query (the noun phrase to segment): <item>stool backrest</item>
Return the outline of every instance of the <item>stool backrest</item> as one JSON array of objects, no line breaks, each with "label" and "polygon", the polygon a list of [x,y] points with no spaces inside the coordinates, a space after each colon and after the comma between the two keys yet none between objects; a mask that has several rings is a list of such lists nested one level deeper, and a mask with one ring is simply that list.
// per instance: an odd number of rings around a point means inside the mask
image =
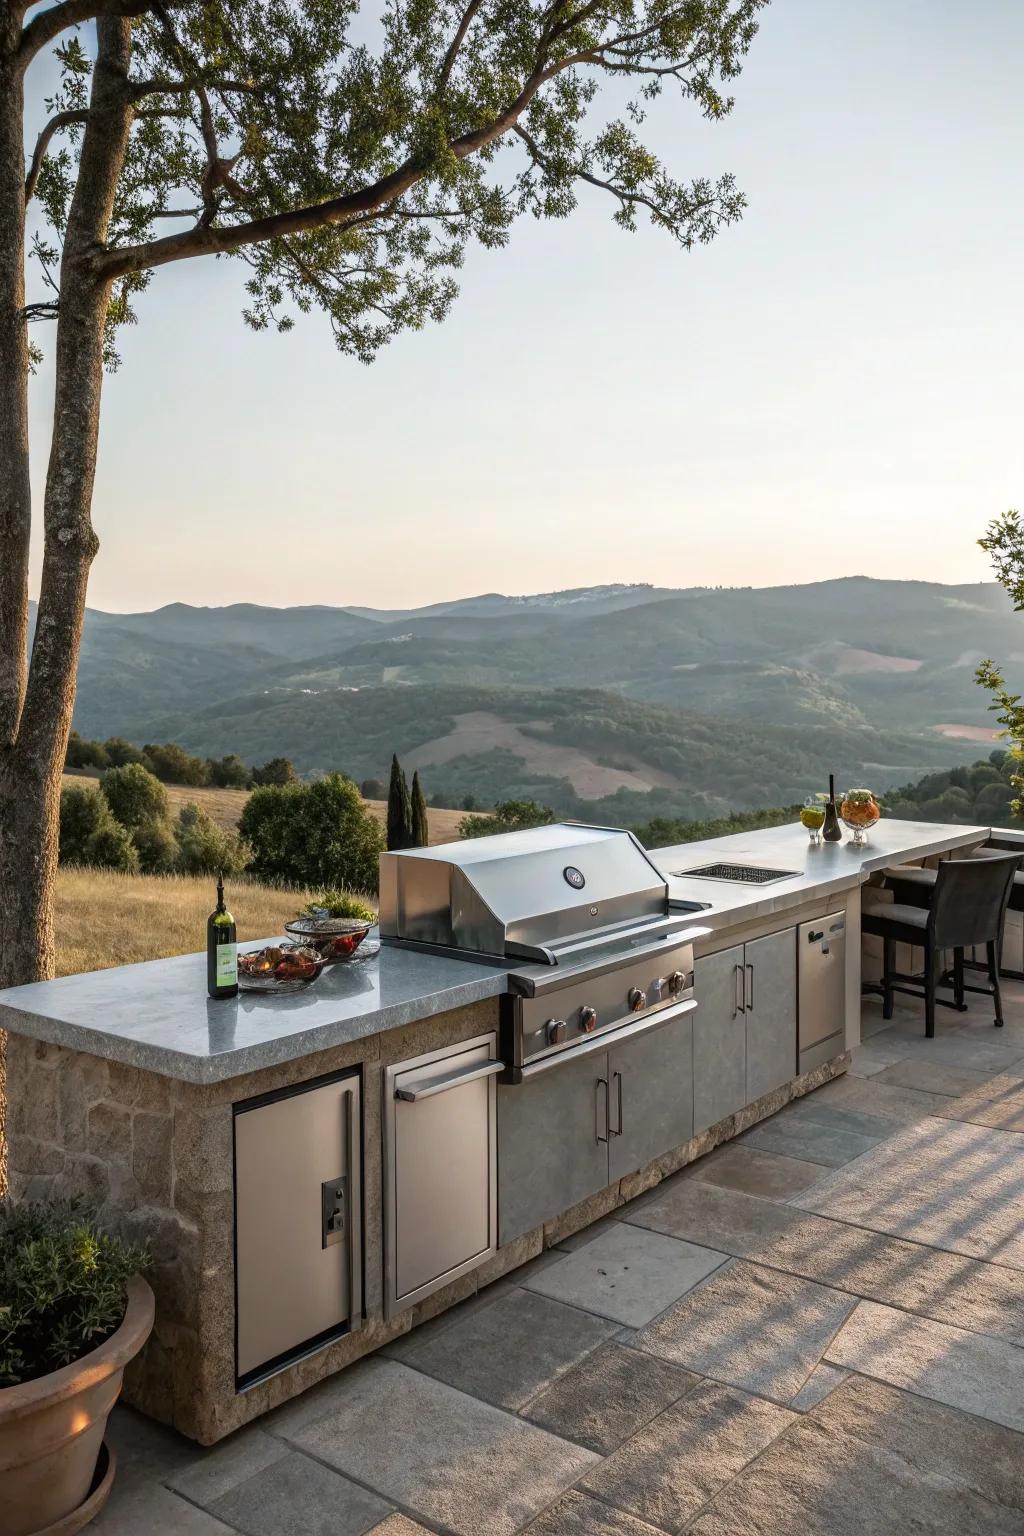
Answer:
[{"label": "stool backrest", "polygon": [[947,859],[939,865],[931,913],[934,945],[938,948],[968,947],[999,940],[1006,908],[1020,861],[1019,856],[1001,854],[986,858]]}]

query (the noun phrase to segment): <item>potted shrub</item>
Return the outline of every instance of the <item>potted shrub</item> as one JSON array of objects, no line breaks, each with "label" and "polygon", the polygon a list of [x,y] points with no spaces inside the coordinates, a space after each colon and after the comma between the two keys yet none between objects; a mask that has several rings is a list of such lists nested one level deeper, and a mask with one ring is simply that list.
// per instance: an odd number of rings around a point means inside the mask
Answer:
[{"label": "potted shrub", "polygon": [[0,1202],[0,1525],[5,1536],[69,1536],[95,1516],[106,1502],[114,1472],[113,1455],[103,1442],[107,1418],[119,1394],[125,1365],[140,1351],[153,1327],[154,1294],[139,1272],[148,1260],[146,1250],[102,1231],[88,1206],[76,1199],[43,1203]]}]

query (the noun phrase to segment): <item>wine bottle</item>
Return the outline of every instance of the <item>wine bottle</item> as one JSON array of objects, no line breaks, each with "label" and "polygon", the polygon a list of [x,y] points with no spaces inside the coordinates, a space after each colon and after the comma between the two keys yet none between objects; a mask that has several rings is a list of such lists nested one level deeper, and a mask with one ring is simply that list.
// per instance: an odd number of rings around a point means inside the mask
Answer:
[{"label": "wine bottle", "polygon": [[829,774],[829,796],[825,810],[825,819],[822,829],[822,839],[827,842],[838,842],[842,840],[842,831],[839,821],[835,794],[834,775]]},{"label": "wine bottle", "polygon": [[211,998],[218,999],[233,997],[238,993],[237,968],[237,938],[234,917],[225,907],[223,876],[219,876],[217,887],[217,904],[214,912],[209,916],[207,926],[207,967],[208,991]]}]

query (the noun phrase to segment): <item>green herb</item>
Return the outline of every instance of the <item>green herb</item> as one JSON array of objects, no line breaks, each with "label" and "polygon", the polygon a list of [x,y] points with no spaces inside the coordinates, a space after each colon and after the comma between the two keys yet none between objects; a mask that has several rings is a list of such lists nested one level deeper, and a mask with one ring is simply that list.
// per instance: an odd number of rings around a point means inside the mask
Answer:
[{"label": "green herb", "polygon": [[325,914],[332,918],[347,918],[371,923],[376,921],[377,914],[374,908],[365,901],[351,893],[340,889],[325,889],[316,898],[301,909],[300,916],[311,917],[321,917]]}]

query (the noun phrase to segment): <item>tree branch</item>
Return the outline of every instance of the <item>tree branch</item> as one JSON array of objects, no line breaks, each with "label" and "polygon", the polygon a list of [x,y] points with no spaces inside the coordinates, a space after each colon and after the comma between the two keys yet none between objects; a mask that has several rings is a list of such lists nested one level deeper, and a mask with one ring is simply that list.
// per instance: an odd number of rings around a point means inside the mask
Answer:
[{"label": "tree branch", "polygon": [[[321,202],[223,228],[208,225],[134,246],[96,251],[86,260],[95,276],[113,280],[129,272],[146,270],[203,254],[230,254],[242,248],[322,227],[343,224],[358,216],[375,213],[399,197],[424,178],[425,167],[409,159],[393,172],[364,188]],[[510,105],[487,125],[452,141],[449,147],[457,159],[466,159],[510,130],[544,83],[569,65],[568,61],[562,61],[532,73]]]},{"label": "tree branch", "polygon": [[440,96],[446,87],[459,52],[473,19],[484,0],[470,0],[444,58],[438,77],[435,95]]},{"label": "tree branch", "polygon": [[22,318],[28,323],[43,319],[56,319],[59,313],[59,301],[41,301],[27,304],[21,310]]},{"label": "tree branch", "polygon": [[34,194],[48,145],[56,133],[73,123],[85,123],[88,119],[88,109],[65,111],[54,115],[44,126],[37,140],[25,185],[25,203],[29,202]]},{"label": "tree branch", "polygon": [[[156,94],[188,94],[197,90],[197,84],[190,80],[154,79],[139,82],[133,86],[132,93],[133,99],[140,100],[149,95]],[[256,91],[255,82],[239,80],[214,78],[204,83],[206,89],[225,93],[230,92],[243,93]]]},{"label": "tree branch", "polygon": [[16,57],[23,70],[36,54],[65,31],[82,23],[102,16],[117,17],[137,17],[152,9],[151,0],[63,0],[40,13],[23,29]]}]

